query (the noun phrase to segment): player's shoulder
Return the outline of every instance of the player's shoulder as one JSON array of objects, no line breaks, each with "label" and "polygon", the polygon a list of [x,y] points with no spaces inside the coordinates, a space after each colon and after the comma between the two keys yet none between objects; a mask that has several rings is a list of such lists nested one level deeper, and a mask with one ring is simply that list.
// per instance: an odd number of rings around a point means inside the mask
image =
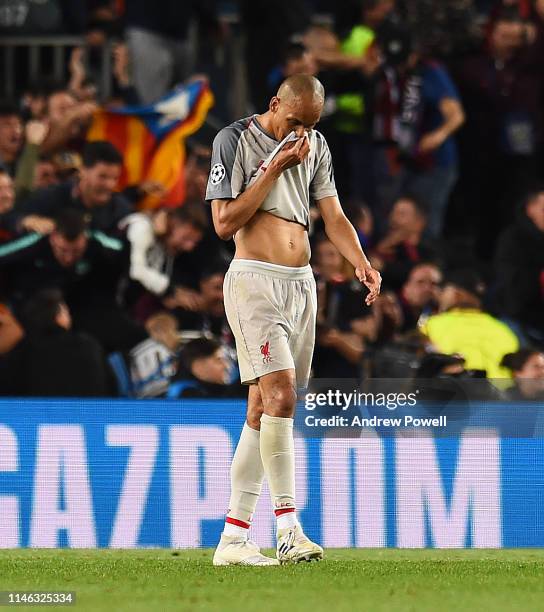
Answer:
[{"label": "player's shoulder", "polygon": [[317,130],[314,129],[312,132],[314,136],[316,146],[319,148],[323,149],[327,149],[328,145],[325,137],[322,133]]},{"label": "player's shoulder", "polygon": [[227,145],[232,146],[236,146],[242,135],[248,128],[251,121],[252,117],[249,117],[237,120],[223,128],[218,132],[214,140],[214,145],[217,146]]}]

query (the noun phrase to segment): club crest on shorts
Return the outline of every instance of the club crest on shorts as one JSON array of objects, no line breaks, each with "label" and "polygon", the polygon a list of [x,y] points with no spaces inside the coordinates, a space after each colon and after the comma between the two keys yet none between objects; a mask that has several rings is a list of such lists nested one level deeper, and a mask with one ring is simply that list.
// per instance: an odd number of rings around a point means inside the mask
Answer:
[{"label": "club crest on shorts", "polygon": [[216,185],[220,183],[225,177],[226,173],[225,167],[220,163],[216,163],[211,169],[210,178],[212,185]]},{"label": "club crest on shorts", "polygon": [[263,356],[263,363],[269,363],[273,360],[270,354],[270,344],[268,340],[266,343],[260,346],[260,351]]}]

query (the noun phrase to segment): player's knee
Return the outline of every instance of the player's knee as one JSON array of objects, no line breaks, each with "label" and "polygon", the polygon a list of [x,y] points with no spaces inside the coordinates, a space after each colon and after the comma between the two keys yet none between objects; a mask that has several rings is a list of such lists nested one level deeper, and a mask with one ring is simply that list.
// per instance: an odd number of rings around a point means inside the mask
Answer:
[{"label": "player's knee", "polygon": [[296,405],[296,392],[292,384],[288,383],[276,384],[271,391],[270,395],[267,399],[265,412],[270,416],[289,418],[293,417]]}]

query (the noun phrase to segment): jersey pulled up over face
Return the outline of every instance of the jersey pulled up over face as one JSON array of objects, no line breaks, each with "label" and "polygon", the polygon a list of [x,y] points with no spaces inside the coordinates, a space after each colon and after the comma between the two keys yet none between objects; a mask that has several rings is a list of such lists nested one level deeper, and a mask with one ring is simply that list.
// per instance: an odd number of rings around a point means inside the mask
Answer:
[{"label": "jersey pulled up over face", "polygon": [[[216,199],[235,199],[258,178],[260,170],[279,143],[262,129],[255,115],[235,122],[220,131],[214,140],[211,166],[206,195],[208,201]],[[260,209],[281,218],[298,223],[308,228],[310,202],[337,195],[334,180],[331,154],[323,135],[312,129],[309,136],[310,152],[302,163],[283,172],[261,205]]]}]

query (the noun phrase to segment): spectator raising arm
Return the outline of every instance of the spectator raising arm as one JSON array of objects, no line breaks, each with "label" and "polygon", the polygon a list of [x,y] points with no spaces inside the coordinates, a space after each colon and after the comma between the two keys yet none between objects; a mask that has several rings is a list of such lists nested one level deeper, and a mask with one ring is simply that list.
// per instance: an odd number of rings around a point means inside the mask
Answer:
[{"label": "spectator raising arm", "polygon": [[35,172],[40,156],[40,148],[46,137],[48,132],[48,127],[46,123],[36,120],[30,120],[25,127],[25,144],[18,162],[15,180],[15,185],[17,196],[19,197],[33,190]]}]

